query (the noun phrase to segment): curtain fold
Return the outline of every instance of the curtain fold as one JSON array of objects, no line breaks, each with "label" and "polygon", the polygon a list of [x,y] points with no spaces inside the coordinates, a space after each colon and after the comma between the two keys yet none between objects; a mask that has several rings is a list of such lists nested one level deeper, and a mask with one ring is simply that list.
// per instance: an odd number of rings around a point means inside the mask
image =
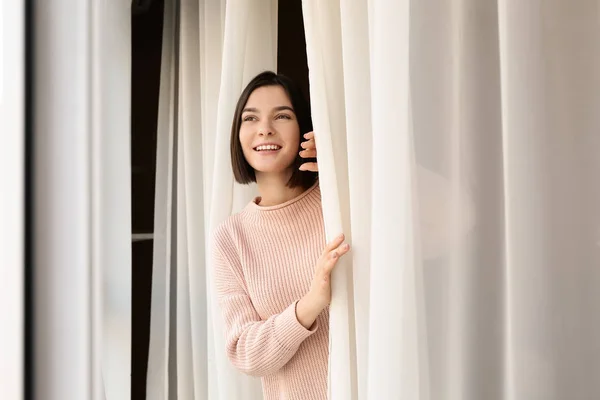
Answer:
[{"label": "curtain fold", "polygon": [[[341,233],[345,233],[347,242],[352,243],[352,234],[349,221],[348,168],[346,152],[346,122],[344,114],[344,93],[342,68],[340,12],[339,5],[334,2],[303,1],[303,8],[308,60],[313,127],[317,135],[315,140],[319,153],[319,178],[322,194],[323,215],[327,242],[330,242]],[[346,258],[342,258],[333,272],[332,285],[332,293],[335,293],[330,306],[330,324],[329,359],[330,369],[328,391],[331,399],[356,399],[356,359],[352,289],[352,263]]]},{"label": "curtain fold", "polygon": [[341,39],[343,76],[347,149],[348,181],[348,193],[350,200],[350,228],[352,236],[352,274],[356,351],[356,392],[359,399],[367,398],[368,350],[370,285],[371,229],[371,214],[363,211],[372,209],[371,183],[372,169],[371,107],[364,106],[370,104],[371,90],[370,57],[366,56],[370,54],[369,37],[369,15],[367,2],[359,0],[340,1]]},{"label": "curtain fold", "polygon": [[[413,154],[411,118],[409,106],[410,91],[409,84],[409,53],[410,1],[394,2],[374,1],[372,7],[372,35],[371,65],[372,71],[371,94],[373,149],[377,156],[373,158],[372,171],[371,271],[369,353],[368,398],[389,398],[395,396],[408,399],[419,399],[419,364],[415,314],[415,267],[412,193],[416,190],[411,178]],[[395,51],[388,51],[389,46],[395,46]]]},{"label": "curtain fold", "polygon": [[498,2],[502,109],[503,165],[505,201],[506,284],[505,291],[505,342],[507,394],[510,398],[597,398],[600,388],[596,377],[600,371],[598,345],[599,317],[591,304],[598,304],[600,253],[594,244],[598,226],[598,165],[600,125],[597,113],[600,84],[598,35],[600,26],[598,2],[579,2],[570,6],[557,1],[521,3],[503,0]]},{"label": "curtain fold", "polygon": [[[28,217],[27,250],[29,301],[26,318],[34,328],[28,340],[33,363],[26,366],[35,377],[33,387],[27,387],[25,392],[49,399],[83,399],[130,398],[131,352],[131,170],[130,154],[131,60],[131,3],[123,0],[74,2],[54,0],[28,4],[24,15],[15,13],[23,2],[11,4],[2,18],[11,17],[16,20],[5,27],[10,29],[23,24],[20,34],[6,38],[13,44],[7,48],[12,62],[26,62],[28,70],[17,72],[9,62],[7,71],[15,81],[6,86],[9,95],[14,96],[24,72],[36,83],[27,85],[27,105],[19,98],[12,99],[15,115],[7,116],[7,122],[14,124],[13,118],[22,117],[22,106],[27,107],[25,130],[27,163],[18,168],[27,168]],[[27,59],[18,54],[22,34],[30,36]],[[2,380],[10,376],[2,370]]]},{"label": "curtain fold", "polygon": [[101,284],[101,321],[97,323],[102,329],[101,351],[102,357],[103,399],[126,398],[131,397],[131,356],[132,286],[131,167],[131,54],[131,2],[120,0],[111,0],[109,6],[95,8],[96,31],[99,35],[100,48],[98,52],[96,89],[100,93],[99,102],[96,106],[100,116],[94,121],[98,131],[97,138],[92,146],[97,158],[95,175],[97,191],[95,204],[94,223],[98,225],[95,252],[98,256],[96,262],[101,273],[97,278]]},{"label": "curtain fold", "polygon": [[[561,399],[569,393],[583,400],[599,393],[591,376],[598,371],[598,320],[589,301],[596,300],[598,284],[597,213],[598,186],[591,177],[600,171],[592,154],[599,154],[598,118],[589,111],[598,107],[598,47],[593,44],[598,32],[598,3],[584,2],[572,7],[553,2],[528,3],[460,0],[449,2],[345,1],[322,3],[303,1],[311,86],[322,185],[339,187],[350,176],[348,198],[323,188],[324,217],[332,227],[348,201],[351,205],[353,295],[356,340],[343,353],[339,350],[352,326],[336,322],[336,314],[351,313],[346,277],[335,275],[331,328],[330,397],[419,399]],[[331,122],[326,119],[345,118],[346,147],[330,148]],[[358,385],[348,384],[348,366],[344,363],[355,348]],[[369,187],[373,197],[365,201],[360,189]],[[347,157],[347,165],[339,166],[336,151]],[[569,362],[577,358],[587,363],[585,368]],[[337,10],[341,12],[341,38]],[[343,106],[342,117],[334,110]],[[341,78],[343,89],[335,89]]]},{"label": "curtain fold", "polygon": [[[352,245],[352,252],[339,263],[334,274],[330,324],[329,399],[474,400],[590,400],[600,395],[600,315],[594,310],[600,302],[600,78],[600,3],[591,0],[581,2],[496,0],[411,1],[407,0],[302,0],[312,106],[318,151],[325,226],[328,241],[343,230]],[[229,158],[229,131],[236,100],[245,83],[263,69],[276,69],[277,39],[277,1],[206,0],[166,3],[158,135],[155,243],[148,398],[261,399],[260,382],[234,370],[225,357],[219,310],[213,298],[207,244],[211,230],[250,200],[257,188],[234,185]]]},{"label": "curtain fold", "polygon": [[276,70],[276,53],[277,1],[206,0],[202,1],[165,1],[159,109],[153,274],[150,350],[147,383],[148,399],[261,399],[262,395],[259,379],[239,374],[226,359],[219,309],[212,297],[210,258],[208,252],[210,230],[249,201],[255,194],[255,187],[234,184],[230,163],[229,146],[231,119],[237,98],[248,81],[262,70]]}]

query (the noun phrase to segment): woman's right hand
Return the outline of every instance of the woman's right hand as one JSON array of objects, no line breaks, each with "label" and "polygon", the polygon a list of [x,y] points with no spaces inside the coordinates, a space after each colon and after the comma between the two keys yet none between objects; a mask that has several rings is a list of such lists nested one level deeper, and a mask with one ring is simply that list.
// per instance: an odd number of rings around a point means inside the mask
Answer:
[{"label": "woman's right hand", "polygon": [[317,263],[310,291],[297,303],[296,314],[299,322],[308,329],[313,324],[317,317],[329,304],[331,300],[331,273],[340,258],[348,252],[350,248],[349,244],[343,243],[345,238],[343,233],[326,246],[322,254]]}]

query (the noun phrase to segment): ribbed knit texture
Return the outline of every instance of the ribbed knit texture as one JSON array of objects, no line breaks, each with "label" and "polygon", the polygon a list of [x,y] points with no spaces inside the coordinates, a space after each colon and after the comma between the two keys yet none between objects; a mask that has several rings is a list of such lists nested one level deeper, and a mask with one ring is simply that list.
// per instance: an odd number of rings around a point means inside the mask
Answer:
[{"label": "ribbed knit texture", "polygon": [[325,245],[325,238],[319,185],[316,184],[301,195],[283,204],[270,207],[262,207],[256,204],[257,199],[219,226],[213,237],[213,253],[215,284],[224,321],[228,357],[235,367],[245,373],[262,377],[264,400],[323,400],[327,398],[328,334],[328,308],[323,312],[308,331],[297,320],[295,309],[297,301],[309,291],[316,263]]}]

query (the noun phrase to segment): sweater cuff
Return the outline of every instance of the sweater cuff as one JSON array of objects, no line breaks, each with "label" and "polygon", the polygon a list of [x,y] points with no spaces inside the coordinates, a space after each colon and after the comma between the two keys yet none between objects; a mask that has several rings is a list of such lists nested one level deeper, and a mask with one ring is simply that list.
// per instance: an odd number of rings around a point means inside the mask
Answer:
[{"label": "sweater cuff", "polygon": [[316,319],[310,329],[306,329],[298,320],[296,314],[296,308],[298,301],[296,301],[280,314],[277,322],[277,326],[275,330],[278,343],[284,348],[290,350],[297,349],[302,342],[318,330],[318,323]]}]

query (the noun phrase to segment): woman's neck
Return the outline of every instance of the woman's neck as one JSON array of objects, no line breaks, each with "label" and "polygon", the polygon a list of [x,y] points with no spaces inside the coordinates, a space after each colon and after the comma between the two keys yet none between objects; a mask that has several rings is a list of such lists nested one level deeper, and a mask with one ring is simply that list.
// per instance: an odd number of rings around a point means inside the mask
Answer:
[{"label": "woman's neck", "polygon": [[256,178],[259,194],[260,192],[260,205],[267,207],[282,204],[293,199],[303,193],[305,189],[302,187],[297,187],[291,188],[287,186],[287,182],[289,181],[291,174],[261,174],[257,173]]}]

